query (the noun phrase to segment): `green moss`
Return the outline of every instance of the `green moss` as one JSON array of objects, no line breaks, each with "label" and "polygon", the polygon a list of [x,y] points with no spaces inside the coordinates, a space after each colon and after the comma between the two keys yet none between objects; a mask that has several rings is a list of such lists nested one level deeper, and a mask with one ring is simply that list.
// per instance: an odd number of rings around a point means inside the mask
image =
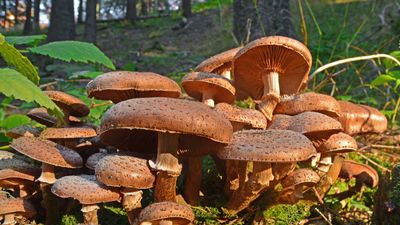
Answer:
[{"label": "green moss", "polygon": [[306,201],[300,201],[297,203],[292,205],[290,204],[282,204],[276,205],[268,209],[263,212],[263,215],[268,224],[284,225],[291,224],[295,224],[304,219],[305,219],[310,216],[310,210],[313,203]]}]

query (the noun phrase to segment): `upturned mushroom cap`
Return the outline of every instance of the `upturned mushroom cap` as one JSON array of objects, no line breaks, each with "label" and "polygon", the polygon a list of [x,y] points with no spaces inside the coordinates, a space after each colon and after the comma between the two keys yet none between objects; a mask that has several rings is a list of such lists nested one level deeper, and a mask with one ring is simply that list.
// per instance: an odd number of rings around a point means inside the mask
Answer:
[{"label": "upturned mushroom cap", "polygon": [[219,75],[210,73],[198,72],[192,72],[185,75],[182,80],[182,85],[188,95],[200,101],[203,101],[203,96],[206,92],[211,94],[212,98],[216,103],[223,102],[229,103],[233,103],[235,99],[235,89],[229,80]]},{"label": "upturned mushroom cap", "polygon": [[66,114],[79,117],[83,117],[88,115],[90,111],[90,109],[86,106],[84,102],[77,98],[73,96],[63,92],[59,91],[44,91],[46,95],[60,107],[64,112],[69,112]]},{"label": "upturned mushroom cap", "polygon": [[28,200],[20,198],[7,198],[5,199],[0,199],[0,215],[14,214],[21,215],[27,218],[29,218],[33,217],[36,213],[36,211],[32,203]]},{"label": "upturned mushroom cap", "polygon": [[179,98],[181,94],[181,89],[177,83],[167,77],[151,72],[141,72],[119,71],[112,72],[109,72],[99,76],[87,84],[87,92],[89,97],[102,100],[110,100],[115,103],[134,98],[153,97],[162,97]]},{"label": "upturned mushroom cap", "polygon": [[145,222],[155,222],[165,220],[173,221],[173,224],[189,224],[194,221],[194,215],[192,209],[188,206],[180,204],[173,202],[160,202],[151,204],[146,207],[140,212],[138,220],[138,224],[141,224]]},{"label": "upturned mushroom cap", "polygon": [[97,136],[96,130],[90,127],[67,127],[65,128],[47,128],[40,134],[40,138],[53,140],[74,139],[85,138],[89,138]]},{"label": "upturned mushroom cap", "polygon": [[105,152],[98,152],[96,153],[95,153],[89,156],[86,161],[85,166],[86,167],[92,170],[94,170],[99,161],[109,153]]},{"label": "upturned mushroom cap", "polygon": [[346,179],[350,179],[354,177],[355,177],[357,181],[367,185],[371,187],[376,187],[379,181],[379,176],[375,169],[365,164],[361,164],[351,160],[344,160],[341,169],[339,176],[341,178]]},{"label": "upturned mushroom cap", "polygon": [[198,65],[195,69],[195,71],[202,72],[218,74],[222,74],[226,71],[227,71],[231,70],[232,65],[232,61],[234,57],[241,48],[242,47],[237,47],[239,48],[234,48],[223,52],[213,56],[205,60]]},{"label": "upturned mushroom cap", "polygon": [[59,167],[70,168],[78,168],[82,167],[83,161],[80,155],[76,152],[70,149],[50,141],[32,137],[21,137],[17,139],[14,139],[10,145],[10,147],[19,152],[35,160],[51,165]]},{"label": "upturned mushroom cap", "polygon": [[234,85],[237,89],[242,90],[251,96],[255,101],[262,98],[264,91],[262,76],[270,72],[277,72],[281,75],[279,77],[280,95],[289,95],[298,93],[303,84],[303,81],[307,79],[311,67],[312,59],[311,54],[305,45],[298,41],[287,37],[277,36],[270,36],[261,38],[253,41],[248,44],[239,51],[234,58],[233,63],[233,67]]},{"label": "upturned mushroom cap", "polygon": [[72,198],[78,200],[82,204],[89,205],[107,202],[120,201],[121,197],[118,188],[108,187],[104,185],[97,181],[95,175],[80,175],[78,176],[66,176],[58,179],[53,185],[51,189],[52,193],[62,198]]},{"label": "upturned mushroom cap", "polygon": [[[117,104],[111,107],[103,116],[100,128],[100,137],[102,142],[108,145],[113,146],[122,150],[128,150],[132,149],[136,151],[149,152],[154,152],[156,146],[157,140],[156,132],[164,132],[180,134],[181,138],[189,137],[194,139],[205,140],[215,143],[228,144],[232,136],[232,127],[229,121],[206,105],[198,102],[168,98],[139,98],[137,99],[131,99]],[[137,146],[147,146],[147,148],[141,148]]]},{"label": "upturned mushroom cap", "polygon": [[232,142],[222,150],[217,152],[218,158],[229,160],[234,160],[277,163],[282,162],[294,162],[307,160],[316,155],[316,151],[310,140],[302,134],[293,131],[285,130],[243,130],[234,133]]},{"label": "upturned mushroom cap", "polygon": [[317,151],[326,154],[332,154],[345,153],[355,151],[359,148],[358,147],[356,140],[350,136],[342,132],[339,132],[341,133],[334,134],[329,137],[324,143],[317,148]]},{"label": "upturned mushroom cap", "polygon": [[108,186],[133,188],[138,189],[145,189],[152,188],[155,181],[155,177],[152,173],[148,165],[147,160],[139,158],[134,157],[129,155],[109,155],[102,158],[98,163],[95,168],[95,173],[98,180],[104,184]]},{"label": "upturned mushroom cap", "polygon": [[216,105],[215,110],[220,113],[231,122],[245,124],[245,129],[265,129],[267,125],[267,121],[264,115],[259,111],[251,109],[246,109],[235,106],[225,103],[220,103]]},{"label": "upturned mushroom cap", "polygon": [[278,114],[295,115],[304,112],[309,111],[313,111],[321,113],[331,117],[339,117],[341,113],[341,109],[339,104],[336,99],[328,95],[311,92],[307,93],[302,93],[298,95],[291,95],[281,96],[280,102],[279,102],[274,111],[274,114]]},{"label": "upturned mushroom cap", "polygon": [[339,119],[342,124],[345,133],[352,135],[360,133],[370,133],[368,132],[377,133],[381,133],[387,130],[387,123],[388,125],[387,119],[380,111],[372,107],[364,105],[358,105],[350,102],[344,101],[338,101],[341,108],[342,114]]},{"label": "upturned mushroom cap", "polygon": [[0,180],[11,179],[19,179],[29,181],[35,181],[36,178],[39,177],[40,173],[41,173],[41,169],[37,167],[22,160],[15,158],[11,158],[7,159],[1,159],[0,162]]},{"label": "upturned mushroom cap", "polygon": [[6,136],[14,139],[23,136],[32,137],[36,137],[40,135],[40,129],[36,128],[26,125],[22,125],[11,129],[10,130],[6,132]]},{"label": "upturned mushroom cap", "polygon": [[287,188],[294,187],[298,185],[311,186],[309,187],[313,186],[319,182],[320,178],[318,174],[312,170],[311,169],[301,168],[303,169],[299,169],[295,170],[286,176],[281,182],[282,186],[286,189]]},{"label": "upturned mushroom cap", "polygon": [[[47,109],[43,108],[35,108],[31,110],[27,113],[27,115],[28,117],[37,122],[48,127],[52,127],[53,126],[57,123],[57,119],[55,117],[48,114]],[[69,115],[71,116],[68,117],[69,122],[72,123],[81,123],[81,120],[74,116]]]}]

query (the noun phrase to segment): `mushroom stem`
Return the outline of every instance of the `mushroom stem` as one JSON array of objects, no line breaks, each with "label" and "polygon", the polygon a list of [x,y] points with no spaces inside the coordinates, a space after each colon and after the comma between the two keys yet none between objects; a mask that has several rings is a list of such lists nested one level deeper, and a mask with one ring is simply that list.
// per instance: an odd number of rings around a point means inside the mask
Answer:
[{"label": "mushroom stem", "polygon": [[122,191],[123,195],[122,204],[123,208],[127,213],[128,219],[130,224],[134,224],[134,222],[140,212],[142,205],[141,206],[142,194],[144,192],[140,191],[142,190],[130,189],[127,188]]},{"label": "mushroom stem", "polygon": [[161,220],[159,223],[159,225],[173,225],[173,222],[168,220]]},{"label": "mushroom stem", "polygon": [[158,142],[157,157],[155,165],[151,165],[153,169],[157,170],[157,175],[155,187],[154,196],[156,202],[165,201],[171,201],[176,202],[176,185],[177,177],[180,175],[182,167],[179,163],[177,156],[178,141],[179,135],[177,134],[166,133],[158,132]]},{"label": "mushroom stem", "polygon": [[326,156],[321,158],[318,164],[318,168],[316,168],[324,174],[328,172],[332,164],[332,156]]},{"label": "mushroom stem", "polygon": [[233,191],[237,190],[239,186],[239,182],[238,177],[239,179],[238,170],[238,162],[240,161],[232,160],[227,160],[226,163],[226,181],[224,189],[225,189],[225,194],[229,197]]},{"label": "mushroom stem", "polygon": [[201,188],[202,174],[202,158],[201,156],[199,157],[189,157],[188,160],[188,169],[185,184],[185,191],[184,189],[185,200],[191,205],[195,206],[199,204],[199,193]]},{"label": "mushroom stem", "polygon": [[231,71],[230,70],[226,70],[222,72],[221,75],[222,76],[229,80],[231,80]]},{"label": "mushroom stem", "polygon": [[330,188],[333,183],[335,182],[338,177],[340,173],[341,168],[344,160],[343,156],[337,155],[339,156],[335,156],[333,163],[329,169],[325,177],[324,176],[318,184],[317,183],[317,188],[316,188],[321,198],[322,199]]},{"label": "mushroom stem", "polygon": [[52,194],[51,189],[52,184],[42,182],[40,183],[40,187],[42,194],[42,205],[45,210],[46,214],[46,218],[45,225],[52,225],[57,224],[59,216],[59,212],[58,207],[57,198]]},{"label": "mushroom stem", "polygon": [[257,108],[261,111],[268,120],[271,121],[272,119],[273,112],[280,99],[279,73],[272,71],[262,76],[262,80],[264,85],[264,92],[260,103],[257,104]]},{"label": "mushroom stem", "polygon": [[20,198],[24,198],[28,196],[29,196],[29,189],[26,185],[22,184],[20,185],[19,186],[19,196]]},{"label": "mushroom stem", "polygon": [[13,225],[18,223],[15,221],[15,217],[14,214],[6,214],[4,217],[3,225]]},{"label": "mushroom stem", "polygon": [[42,183],[53,184],[56,180],[54,169],[54,166],[44,163],[43,162],[41,167],[42,171],[40,177],[36,180]]},{"label": "mushroom stem", "polygon": [[215,105],[214,98],[213,100],[214,94],[209,92],[210,91],[205,91],[202,96],[202,102],[207,105],[211,107],[214,107]]},{"label": "mushroom stem", "polygon": [[81,209],[82,213],[83,211],[84,225],[98,225],[98,221],[97,212],[99,208],[96,204],[92,204],[94,205],[83,205]]}]

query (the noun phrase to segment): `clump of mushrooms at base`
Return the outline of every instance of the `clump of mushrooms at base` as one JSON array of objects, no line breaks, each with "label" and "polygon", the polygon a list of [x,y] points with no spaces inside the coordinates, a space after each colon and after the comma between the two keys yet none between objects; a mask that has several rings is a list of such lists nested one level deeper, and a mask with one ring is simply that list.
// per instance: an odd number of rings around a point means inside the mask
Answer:
[{"label": "clump of mushrooms at base", "polygon": [[[219,193],[228,199],[223,207],[230,213],[235,214],[247,210],[257,198],[269,206],[281,203],[293,204],[303,199],[322,203],[325,195],[337,179],[356,179],[356,185],[350,192],[358,191],[365,185],[373,187],[378,184],[378,176],[375,170],[371,167],[346,159],[346,153],[359,150],[353,135],[367,133],[381,133],[387,129],[387,120],[378,110],[371,107],[337,100],[331,96],[305,91],[312,62],[311,54],[305,45],[290,38],[277,36],[259,38],[242,47],[232,49],[207,59],[183,77],[181,87],[173,80],[165,76],[150,72],[115,71],[102,74],[87,84],[87,93],[90,98],[109,101],[114,104],[104,113],[98,127],[85,122],[90,110],[82,101],[71,95],[58,91],[45,92],[64,112],[64,121],[58,121],[43,108],[32,109],[27,114],[30,118],[44,125],[44,129],[24,126],[13,129],[6,134],[14,140],[10,145],[14,153],[0,151],[0,188],[11,194],[0,194],[0,220],[5,224],[15,224],[20,216],[33,220],[37,214],[45,214],[45,224],[55,224],[65,202],[74,201],[83,213],[83,224],[94,225],[101,223],[97,213],[103,203],[118,202],[126,213],[129,224],[192,224],[195,218],[191,206],[204,206],[203,162],[204,157],[211,156],[218,169],[215,180],[221,183]],[[235,103],[249,97],[254,100],[256,108],[241,108]],[[152,203],[144,205],[143,196],[149,192],[144,190],[151,190]],[[261,198],[264,194],[271,191],[275,193],[275,198]],[[32,203],[36,199],[42,199],[42,207]]]}]

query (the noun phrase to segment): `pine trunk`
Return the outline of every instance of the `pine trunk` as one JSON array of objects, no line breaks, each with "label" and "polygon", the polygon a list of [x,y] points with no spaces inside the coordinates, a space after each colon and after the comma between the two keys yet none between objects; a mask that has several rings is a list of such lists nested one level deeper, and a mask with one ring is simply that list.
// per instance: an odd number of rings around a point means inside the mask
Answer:
[{"label": "pine trunk", "polygon": [[182,15],[185,17],[190,17],[192,15],[191,8],[191,0],[182,0]]},{"label": "pine trunk", "polygon": [[26,19],[24,25],[23,34],[26,35],[31,33],[32,31],[32,15],[31,17],[32,9],[32,0],[26,0],[26,9],[25,13]]},{"label": "pine trunk", "polygon": [[[83,22],[83,0],[79,0],[78,11],[77,23],[80,24],[84,23]],[[87,5],[89,4],[87,3],[86,3]],[[86,10],[87,12],[87,9]]]},{"label": "pine trunk", "polygon": [[18,18],[18,14],[19,0],[16,0],[15,3],[15,9],[14,13],[15,19],[15,24],[18,24],[19,22]]},{"label": "pine trunk", "polygon": [[95,43],[96,41],[96,10],[97,0],[87,0],[86,9],[85,29],[84,34],[85,40],[89,42]]},{"label": "pine trunk", "polygon": [[126,18],[127,20],[134,21],[136,18],[137,13],[136,10],[136,0],[127,0]]},{"label": "pine trunk", "polygon": [[38,31],[40,28],[40,8],[41,0],[34,0],[34,18],[33,22],[34,30]]},{"label": "pine trunk", "polygon": [[257,25],[257,20],[253,0],[234,0],[233,5],[233,31],[237,41],[239,44],[246,43],[253,38],[250,37],[254,35],[254,31],[256,31]]},{"label": "pine trunk", "polygon": [[69,40],[73,40],[75,37],[75,30],[74,7],[74,1],[68,0],[52,0],[51,12],[50,17],[50,24],[48,34],[48,40],[50,41]]}]

